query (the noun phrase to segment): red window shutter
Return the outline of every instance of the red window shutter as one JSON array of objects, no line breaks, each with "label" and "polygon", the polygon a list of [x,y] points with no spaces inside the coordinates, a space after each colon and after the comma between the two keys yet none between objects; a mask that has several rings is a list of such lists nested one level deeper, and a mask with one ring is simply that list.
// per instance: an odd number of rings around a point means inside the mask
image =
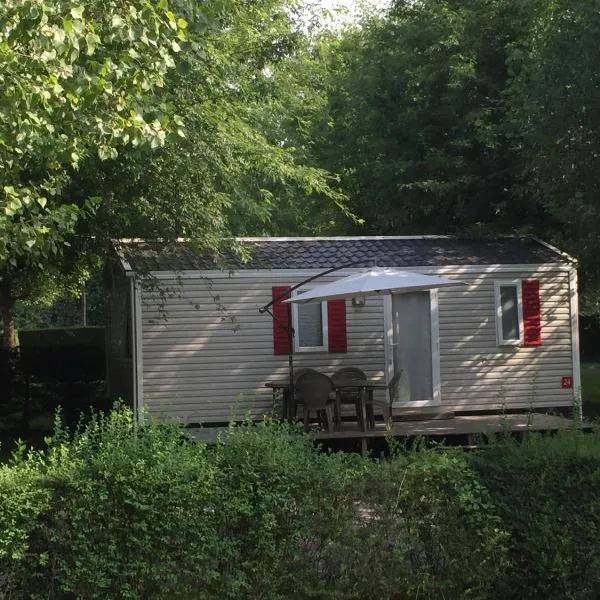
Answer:
[{"label": "red window shutter", "polygon": [[[290,290],[290,286],[272,286],[272,298],[274,301],[272,306],[273,320],[273,335],[274,355],[288,354],[289,347],[288,336],[288,332],[290,325],[290,305],[283,302],[288,296],[283,295]],[[275,301],[278,297],[279,300]]]},{"label": "red window shutter", "polygon": [[524,338],[524,346],[537,346],[541,345],[541,322],[540,299],[540,288],[538,280],[524,280],[522,283],[522,298],[523,316]]},{"label": "red window shutter", "polygon": [[334,352],[343,353],[347,352],[346,314],[346,304],[344,299],[339,300],[332,300],[327,302],[328,328],[328,348],[329,352]]}]

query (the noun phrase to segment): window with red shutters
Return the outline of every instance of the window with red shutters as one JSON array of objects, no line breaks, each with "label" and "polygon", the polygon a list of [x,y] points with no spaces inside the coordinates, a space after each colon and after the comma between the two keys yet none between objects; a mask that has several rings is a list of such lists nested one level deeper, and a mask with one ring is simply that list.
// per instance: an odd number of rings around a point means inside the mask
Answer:
[{"label": "window with red shutters", "polygon": [[[346,305],[344,300],[334,300],[324,303],[311,303],[309,311],[303,311],[300,319],[298,305],[283,302],[288,296],[291,286],[272,286],[273,335],[273,346],[275,355],[288,354],[288,327],[292,324],[295,328],[294,346],[296,352],[310,352],[327,351],[331,353],[347,353]],[[321,328],[321,333],[310,330],[303,335],[299,328],[304,326]],[[320,336],[319,346],[313,346],[313,342],[307,342],[307,340],[313,340]],[[312,312],[319,319],[313,323],[311,317]]]}]

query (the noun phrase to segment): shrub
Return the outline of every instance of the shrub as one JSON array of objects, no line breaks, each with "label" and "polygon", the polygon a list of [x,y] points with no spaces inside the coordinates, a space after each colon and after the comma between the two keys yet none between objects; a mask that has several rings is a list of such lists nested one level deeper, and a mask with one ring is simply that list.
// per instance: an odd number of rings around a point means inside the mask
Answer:
[{"label": "shrub", "polygon": [[600,597],[600,560],[595,552],[600,528],[600,437],[576,432],[551,438],[532,436],[521,444],[507,439],[473,455],[445,447],[412,451],[395,450],[389,459],[374,461],[350,454],[325,452],[292,425],[269,420],[230,428],[225,441],[213,447],[187,441],[178,427],[151,423],[139,428],[130,411],[122,407],[107,415],[96,415],[71,438],[59,422],[45,452],[18,450],[8,464],[0,467],[0,598],[182,598],[263,600],[406,600],[416,598],[478,599],[563,598],[582,600]]},{"label": "shrub", "polygon": [[231,428],[226,443],[216,447],[214,456],[219,475],[219,500],[218,517],[220,536],[227,541],[228,552],[222,566],[223,579],[219,584],[215,597],[284,599],[311,597],[316,589],[317,597],[324,598],[328,592],[321,562],[323,551],[347,520],[349,504],[344,502],[346,489],[367,462],[355,455],[321,452],[308,437],[302,434],[297,427],[269,420],[257,424]]},{"label": "shrub", "polygon": [[600,531],[600,439],[597,434],[589,434],[573,431],[552,437],[531,435],[520,444],[509,439],[491,446],[474,456],[472,462],[481,480],[488,488],[505,526],[510,533],[509,553],[510,569],[495,589],[494,598],[594,599],[600,597],[600,557],[597,550]]},{"label": "shrub", "polygon": [[0,473],[0,498],[15,497],[10,506],[3,505],[0,511],[0,572],[5,573],[4,594],[13,598],[143,598],[188,597],[200,582],[215,578],[215,556],[221,544],[205,511],[214,503],[216,472],[207,459],[204,447],[183,441],[177,428],[155,425],[137,429],[129,411],[121,408],[106,417],[97,415],[70,443],[59,429],[47,452],[19,453]]},{"label": "shrub", "polygon": [[309,570],[318,571],[316,549],[340,523],[337,496],[342,495],[354,461],[362,464],[358,456],[320,454],[311,441],[289,425],[270,422],[231,428],[227,441],[211,450],[183,439],[179,428],[152,423],[137,428],[130,411],[121,407],[107,416],[96,415],[71,441],[59,424],[46,452],[19,452],[0,471],[0,539],[0,596],[14,598],[270,598],[305,597],[314,586]]},{"label": "shrub", "polygon": [[346,598],[382,599],[445,598],[486,598],[505,565],[505,545],[506,537],[486,490],[477,482],[465,456],[458,451],[446,448],[439,450],[426,450],[395,453],[392,458],[373,465],[355,488],[355,498],[361,518],[354,523],[354,527],[345,529],[332,550],[339,558],[338,586]]}]

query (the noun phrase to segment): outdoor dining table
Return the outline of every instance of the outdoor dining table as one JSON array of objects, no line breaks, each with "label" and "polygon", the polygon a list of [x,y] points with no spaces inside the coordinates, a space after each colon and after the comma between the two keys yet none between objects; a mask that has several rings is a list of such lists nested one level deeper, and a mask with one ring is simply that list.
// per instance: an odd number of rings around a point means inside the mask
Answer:
[{"label": "outdoor dining table", "polygon": [[[341,414],[342,392],[345,390],[363,390],[367,393],[361,393],[360,396],[359,414],[357,414],[358,423],[361,430],[366,431],[367,425],[366,406],[368,402],[372,402],[374,391],[379,389],[383,390],[387,390],[388,386],[383,379],[368,379],[364,381],[353,379],[348,379],[347,381],[339,380],[332,382],[336,394],[335,401],[335,425],[338,432],[341,428]],[[296,404],[294,399],[290,397],[290,384],[289,379],[276,379],[265,382],[265,387],[272,389],[274,395],[281,391],[283,403],[283,418],[292,418],[296,416]]]}]

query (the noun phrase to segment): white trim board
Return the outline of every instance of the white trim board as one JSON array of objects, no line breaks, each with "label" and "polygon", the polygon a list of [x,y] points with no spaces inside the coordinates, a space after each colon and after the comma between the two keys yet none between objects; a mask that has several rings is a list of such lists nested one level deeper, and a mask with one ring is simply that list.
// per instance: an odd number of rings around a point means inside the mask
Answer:
[{"label": "white trim board", "polygon": [[441,370],[440,347],[439,322],[439,311],[438,290],[434,289],[430,291],[431,319],[431,341],[432,363],[432,376],[433,398],[432,406],[441,404]]},{"label": "white trim board", "polygon": [[132,284],[133,293],[132,296],[132,323],[135,333],[133,337],[134,349],[133,355],[135,358],[133,367],[134,373],[134,396],[133,401],[134,409],[134,413],[138,421],[143,421],[143,385],[144,381],[143,358],[142,311],[141,290],[137,278],[132,278]]},{"label": "white trim board", "polygon": [[383,316],[384,338],[384,350],[385,378],[386,384],[389,384],[393,376],[393,356],[392,352],[393,348],[393,333],[392,310],[391,295],[387,295],[383,296]]},{"label": "white trim board", "polygon": [[[267,242],[304,241],[350,241],[373,240],[408,240],[431,239],[450,239],[454,236],[444,235],[412,235],[410,236],[321,236],[313,237],[309,236],[271,237],[237,237],[234,241],[243,242]],[[186,240],[177,240],[181,242]]]},{"label": "white trim board", "polygon": [[[253,278],[290,278],[311,277],[327,269],[240,269],[234,272],[217,270],[155,271],[150,271],[148,277],[158,279],[209,279],[242,277]],[[397,267],[401,270],[426,274],[451,274],[460,276],[461,273],[470,274],[482,274],[516,272],[542,272],[563,271],[568,272],[574,270],[575,266],[562,263],[547,263],[541,264],[489,265],[452,265],[440,267],[433,266]],[[324,277],[341,277],[363,271],[366,268],[346,268],[324,275]]]},{"label": "white trim board", "polygon": [[529,239],[531,239],[554,252],[569,261],[572,262],[573,266],[577,266],[579,260],[567,253],[561,250],[555,246],[537,237],[533,236]]},{"label": "white trim board", "polygon": [[579,335],[578,312],[578,280],[576,270],[573,270],[570,275],[569,283],[570,305],[571,335],[571,347],[572,351],[573,387],[574,399],[578,399],[581,403],[581,376],[580,353]]}]

